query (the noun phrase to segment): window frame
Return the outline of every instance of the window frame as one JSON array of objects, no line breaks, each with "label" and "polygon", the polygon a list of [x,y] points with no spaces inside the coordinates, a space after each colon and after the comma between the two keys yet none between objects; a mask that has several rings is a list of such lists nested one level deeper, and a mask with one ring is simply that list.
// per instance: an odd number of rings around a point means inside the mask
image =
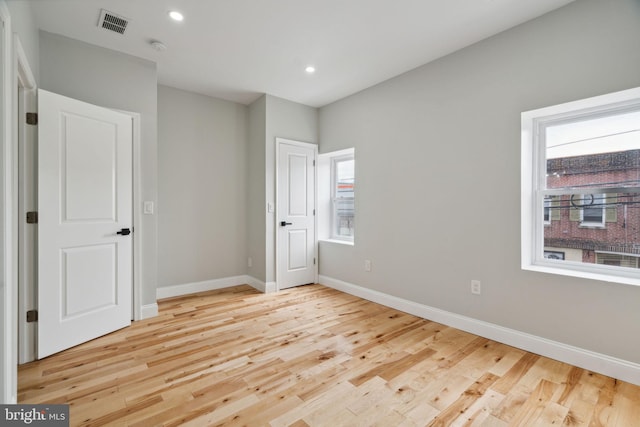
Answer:
[{"label": "window frame", "polygon": [[[546,184],[546,153],[545,128],[559,124],[582,121],[600,116],[608,116],[619,112],[640,110],[640,87],[628,90],[524,112],[521,115],[521,269],[525,270],[614,282],[640,286],[640,275],[638,271],[630,268],[548,259],[544,259],[544,229],[551,221],[551,210],[549,214],[549,223],[544,222],[545,197],[565,195],[569,193],[582,196],[590,194],[621,193],[640,193],[640,188],[608,188],[604,191],[603,187],[587,188],[567,188],[547,189]],[[606,220],[606,213],[603,208],[603,224],[599,227],[604,227]],[[588,222],[585,226],[593,227]]]},{"label": "window frame", "polygon": [[337,234],[337,226],[336,222],[337,218],[337,203],[340,201],[353,201],[354,207],[354,221],[355,219],[355,175],[354,178],[354,197],[338,197],[337,192],[337,183],[338,179],[337,175],[338,171],[337,163],[348,161],[354,161],[354,176],[355,174],[355,155],[352,150],[350,153],[342,154],[331,157],[330,167],[331,183],[331,189],[330,200],[331,204],[330,225],[330,239],[335,240],[349,242],[353,242],[355,235],[355,224],[353,227],[353,236],[345,236]]},{"label": "window frame", "polygon": [[[355,246],[355,228],[354,231],[354,238],[345,239],[345,235],[337,240],[333,228],[333,211],[334,197],[335,193],[333,189],[335,179],[333,161],[334,158],[339,158],[348,156],[353,157],[354,163],[354,172],[357,173],[355,147],[342,149],[318,154],[318,165],[317,169],[318,179],[317,185],[318,189],[318,204],[317,208],[318,234],[319,241],[348,246]],[[357,216],[355,204],[355,193],[354,196],[354,218]]]}]

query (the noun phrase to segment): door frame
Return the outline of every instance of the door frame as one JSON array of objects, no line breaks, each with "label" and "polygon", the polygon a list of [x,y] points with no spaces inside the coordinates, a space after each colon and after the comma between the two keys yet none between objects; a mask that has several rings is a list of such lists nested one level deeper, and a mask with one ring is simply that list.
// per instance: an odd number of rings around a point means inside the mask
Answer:
[{"label": "door frame", "polygon": [[144,316],[142,304],[142,259],[143,225],[142,176],[141,139],[141,113],[117,109],[112,110],[129,115],[132,119],[132,164],[133,162],[132,181],[133,188],[132,195],[132,228],[133,232],[132,271],[132,310],[131,312],[133,321],[142,320]]},{"label": "door frame", "polygon": [[311,148],[314,153],[314,167],[313,171],[314,177],[314,189],[313,208],[315,212],[314,217],[314,256],[315,260],[314,269],[314,282],[318,283],[319,267],[318,226],[317,204],[318,206],[318,175],[317,170],[318,146],[317,144],[276,137],[275,188],[275,212],[274,219],[275,241],[275,261],[276,291],[280,291],[281,273],[279,266],[279,244],[280,244],[278,220],[279,195],[280,153],[280,146],[283,144],[292,145],[305,148]]},{"label": "door frame", "polygon": [[27,204],[24,198],[27,190],[36,193],[32,175],[28,172],[24,150],[27,144],[34,145],[34,150],[37,139],[37,129],[25,123],[20,117],[25,117],[26,112],[36,111],[37,105],[37,88],[35,79],[18,36],[14,34],[14,69],[16,73],[15,95],[13,103],[13,122],[16,126],[13,138],[15,150],[17,156],[16,171],[19,177],[14,190],[18,200],[16,220],[18,239],[17,261],[18,265],[17,325],[18,337],[18,365],[35,359],[35,342],[38,324],[26,322],[26,311],[37,308],[33,303],[36,299],[36,289],[37,261],[33,239],[37,239],[37,229],[35,234],[31,233],[26,222],[18,220],[25,217],[27,211],[36,208]]},{"label": "door frame", "polygon": [[15,232],[17,228],[17,221],[15,217],[15,211],[13,187],[13,179],[15,172],[14,156],[13,125],[14,114],[13,103],[14,82],[13,71],[14,65],[12,53],[12,37],[10,13],[4,0],[0,0],[0,66],[2,70],[0,74],[0,85],[2,86],[0,102],[0,149],[2,153],[0,165],[0,181],[3,204],[0,225],[3,231],[0,241],[2,245],[2,259],[0,263],[1,279],[0,294],[0,302],[2,306],[2,321],[3,327],[0,331],[1,350],[0,361],[0,380],[0,403],[17,403],[17,325],[16,321],[17,285],[16,275],[17,265],[14,254],[16,246]]}]

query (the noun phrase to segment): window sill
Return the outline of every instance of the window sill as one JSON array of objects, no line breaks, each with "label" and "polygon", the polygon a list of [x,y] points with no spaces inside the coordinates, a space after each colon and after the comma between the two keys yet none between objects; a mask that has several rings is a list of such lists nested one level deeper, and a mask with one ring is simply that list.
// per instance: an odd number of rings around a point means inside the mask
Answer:
[{"label": "window sill", "polygon": [[567,276],[616,283],[631,285],[640,286],[640,280],[638,277],[636,272],[628,272],[630,273],[621,272],[618,274],[607,274],[606,272],[588,271],[583,268],[572,267],[571,265],[561,266],[550,265],[546,264],[530,264],[522,265],[522,269],[525,270],[551,274]]},{"label": "window sill", "polygon": [[350,246],[354,246],[354,242],[352,241],[343,240],[333,239],[319,239],[320,242],[324,242],[333,243]]}]

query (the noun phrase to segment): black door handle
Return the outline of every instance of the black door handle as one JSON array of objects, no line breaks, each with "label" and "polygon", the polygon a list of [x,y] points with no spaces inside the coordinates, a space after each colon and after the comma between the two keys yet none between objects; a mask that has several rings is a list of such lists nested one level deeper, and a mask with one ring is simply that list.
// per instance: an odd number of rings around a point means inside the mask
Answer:
[{"label": "black door handle", "polygon": [[280,224],[282,226],[292,225],[292,223],[283,221],[281,221]]},{"label": "black door handle", "polygon": [[131,234],[131,230],[128,228],[122,228],[121,230],[116,233],[116,234],[126,236]]}]

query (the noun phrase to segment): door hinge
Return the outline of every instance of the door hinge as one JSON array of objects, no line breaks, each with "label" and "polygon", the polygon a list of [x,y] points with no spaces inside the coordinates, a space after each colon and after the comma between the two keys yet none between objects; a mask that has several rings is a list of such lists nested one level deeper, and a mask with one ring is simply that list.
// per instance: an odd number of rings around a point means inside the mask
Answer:
[{"label": "door hinge", "polygon": [[316,213],[316,211],[314,208],[313,210],[313,214],[315,217]]},{"label": "door hinge", "polygon": [[26,123],[30,125],[37,125],[38,123],[38,113],[34,113],[32,112],[30,113],[26,113]]},{"label": "door hinge", "polygon": [[27,224],[37,224],[38,222],[38,212],[36,211],[31,211],[26,213],[26,220]]},{"label": "door hinge", "polygon": [[38,311],[36,310],[28,310],[26,314],[26,319],[28,323],[35,322],[39,321],[38,320]]},{"label": "door hinge", "polygon": [[316,162],[314,159],[313,161],[313,165],[315,168],[316,164]]},{"label": "door hinge", "polygon": [[314,266],[316,263],[316,258],[314,258],[313,260]]}]

